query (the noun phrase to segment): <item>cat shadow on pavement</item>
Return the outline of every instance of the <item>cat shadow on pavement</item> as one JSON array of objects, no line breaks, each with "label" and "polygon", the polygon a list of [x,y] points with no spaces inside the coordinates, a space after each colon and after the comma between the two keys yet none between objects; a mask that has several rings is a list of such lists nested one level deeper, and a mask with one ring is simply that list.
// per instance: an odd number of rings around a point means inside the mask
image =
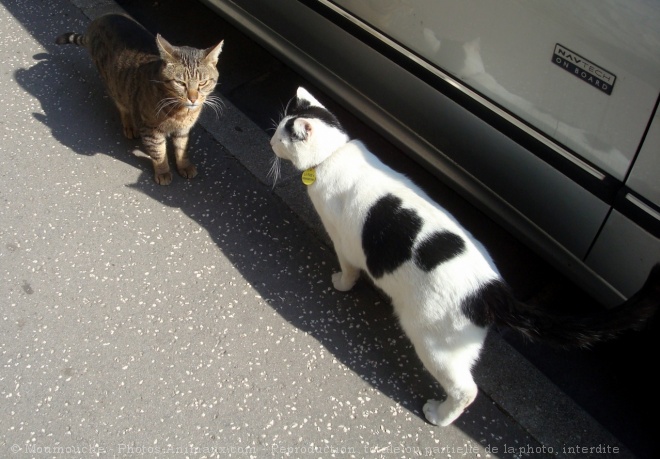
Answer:
[{"label": "cat shadow on pavement", "polygon": [[32,56],[36,63],[28,68],[16,69],[14,78],[24,89],[39,100],[43,113],[33,112],[34,118],[49,128],[52,136],[64,145],[79,154],[89,156],[104,154],[142,169],[151,168],[151,161],[141,150],[140,140],[130,140],[123,137],[118,112],[109,98],[85,50],[71,47],[63,49],[53,44],[54,53],[40,53]]}]

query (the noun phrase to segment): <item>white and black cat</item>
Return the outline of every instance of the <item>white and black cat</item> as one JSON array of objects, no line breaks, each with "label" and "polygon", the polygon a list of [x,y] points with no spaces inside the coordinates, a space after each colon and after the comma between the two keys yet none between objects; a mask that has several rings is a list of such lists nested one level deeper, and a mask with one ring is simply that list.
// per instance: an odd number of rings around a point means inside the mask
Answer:
[{"label": "white and black cat", "polygon": [[510,327],[532,339],[538,339],[560,346],[585,346],[614,337],[624,330],[641,328],[660,305],[660,264],[656,265],[641,291],[620,307],[585,316],[558,316],[548,311],[521,303],[513,297],[485,248],[448,213],[406,177],[385,165],[358,140],[350,140],[337,119],[303,88],[299,88],[296,95],[290,102],[270,142],[276,157],[291,161],[298,170],[303,171],[303,179],[312,202],[333,243],[342,271],[331,276],[334,287],[342,292],[351,289],[362,271],[368,274],[376,285],[390,296],[400,323],[423,363],[448,393],[445,402],[430,400],[423,407],[427,420],[433,424],[445,426],[453,422],[477,396],[477,388],[470,372],[481,350],[490,325]]}]

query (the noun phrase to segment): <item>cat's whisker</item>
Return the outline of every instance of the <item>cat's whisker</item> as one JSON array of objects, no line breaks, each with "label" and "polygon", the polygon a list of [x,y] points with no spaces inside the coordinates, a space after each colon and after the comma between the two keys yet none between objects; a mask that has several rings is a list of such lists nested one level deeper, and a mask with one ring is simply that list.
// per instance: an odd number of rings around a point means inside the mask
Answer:
[{"label": "cat's whisker", "polygon": [[225,108],[225,104],[223,100],[218,96],[213,95],[209,95],[203,104],[209,106],[213,110],[216,115],[216,118],[219,118],[219,116]]},{"label": "cat's whisker", "polygon": [[271,119],[272,124],[273,122],[273,126],[265,129],[267,130],[265,131],[274,132],[275,132],[277,128],[277,124]]},{"label": "cat's whisker", "polygon": [[212,102],[223,108],[225,107],[225,103],[223,99],[219,96],[214,94],[210,94],[207,98],[207,101]]},{"label": "cat's whisker", "polygon": [[280,119],[284,118],[287,114],[289,110],[290,104],[292,103],[292,99],[291,99],[287,102],[286,106],[283,106],[283,110],[282,108]]},{"label": "cat's whisker", "polygon": [[[272,118],[270,120],[272,124],[272,127],[267,129],[269,131],[273,131],[274,133],[277,129],[281,121],[278,121]],[[279,120],[281,120],[284,118],[284,114],[279,117]]]},{"label": "cat's whisker", "polygon": [[174,98],[164,98],[157,104],[156,109],[156,117],[165,109],[169,107],[169,110],[167,110],[166,115],[168,117],[172,110],[173,109],[180,104],[179,103],[178,99]]},{"label": "cat's whisker", "polygon": [[278,179],[279,179],[281,172],[281,162],[279,157],[274,156],[271,160],[271,166],[267,174],[267,177],[272,178],[273,182],[272,188],[274,188]]},{"label": "cat's whisker", "polygon": [[172,103],[173,99],[171,98],[163,98],[165,99],[161,99],[157,104],[156,107],[158,111],[162,110],[164,107]]}]

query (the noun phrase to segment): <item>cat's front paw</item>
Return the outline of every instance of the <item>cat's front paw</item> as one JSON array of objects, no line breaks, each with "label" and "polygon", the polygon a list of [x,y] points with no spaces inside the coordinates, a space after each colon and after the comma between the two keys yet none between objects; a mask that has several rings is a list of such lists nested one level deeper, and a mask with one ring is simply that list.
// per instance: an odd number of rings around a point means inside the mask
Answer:
[{"label": "cat's front paw", "polygon": [[343,272],[339,272],[332,275],[332,279],[333,285],[336,290],[343,291],[347,291],[351,289],[354,285],[357,279],[347,279]]},{"label": "cat's front paw", "polygon": [[177,169],[180,175],[185,178],[190,179],[194,178],[197,174],[197,169],[195,165],[191,164],[190,163],[187,167],[183,167]]},{"label": "cat's front paw", "polygon": [[169,172],[161,173],[156,173],[154,177],[155,181],[160,185],[169,185],[172,181],[172,173],[168,171]]},{"label": "cat's front paw", "polygon": [[132,126],[124,126],[123,129],[124,136],[129,139],[136,139],[140,137],[139,130],[135,128]]}]

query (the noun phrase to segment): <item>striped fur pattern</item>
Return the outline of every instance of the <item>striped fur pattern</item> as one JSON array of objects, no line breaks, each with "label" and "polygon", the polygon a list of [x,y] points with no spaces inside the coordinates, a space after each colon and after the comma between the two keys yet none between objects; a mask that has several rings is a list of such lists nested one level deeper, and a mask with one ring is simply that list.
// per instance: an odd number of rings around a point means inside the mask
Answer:
[{"label": "striped fur pattern", "polygon": [[143,146],[153,163],[155,181],[163,186],[171,183],[172,177],[167,156],[167,138],[171,136],[177,169],[180,175],[186,178],[193,178],[197,173],[196,166],[190,161],[187,150],[189,133],[200,115],[202,106],[209,105],[216,111],[219,107],[220,99],[212,94],[218,80],[217,63],[224,41],[207,49],[200,49],[184,46],[173,46],[160,35],[154,36],[131,18],[120,14],[108,14],[100,17],[91,22],[84,34],[68,32],[56,37],[56,43],[61,45],[70,44],[86,47],[103,81],[107,91],[119,111],[124,134],[128,138],[141,138]]},{"label": "striped fur pattern", "polygon": [[350,290],[363,272],[392,299],[396,315],[424,365],[443,387],[447,396],[444,402],[429,400],[422,408],[429,423],[444,426],[449,425],[474,401],[478,391],[470,371],[480,354],[488,329],[493,326],[508,327],[531,339],[563,347],[588,347],[598,342],[614,338],[624,331],[642,328],[660,305],[660,264],[652,270],[644,287],[620,307],[583,315],[559,315],[546,308],[524,304],[514,298],[486,249],[448,212],[433,201],[409,179],[385,165],[359,141],[350,140],[336,118],[304,88],[299,88],[295,97],[290,101],[270,142],[276,158],[273,169],[277,175],[279,158],[291,161],[301,172],[314,168],[315,180],[306,189],[334,245],[340,268],[332,277],[333,286],[340,291]]}]

